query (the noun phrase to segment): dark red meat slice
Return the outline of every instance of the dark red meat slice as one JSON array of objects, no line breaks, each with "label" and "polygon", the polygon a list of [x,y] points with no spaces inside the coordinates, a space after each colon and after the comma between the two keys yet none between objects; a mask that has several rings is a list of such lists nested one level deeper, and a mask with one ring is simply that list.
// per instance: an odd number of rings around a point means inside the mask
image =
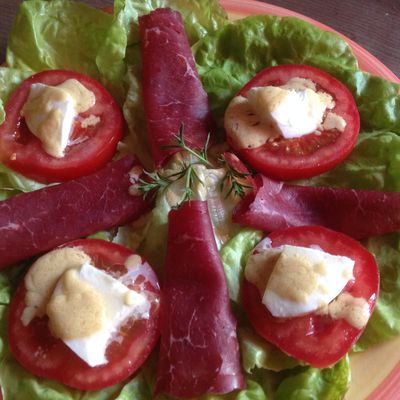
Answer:
[{"label": "dark red meat slice", "polygon": [[106,229],[126,223],[139,217],[148,207],[141,196],[133,196],[129,194],[130,181],[128,172],[135,164],[133,157],[125,157],[90,175],[58,185],[49,187],[36,191],[18,195],[8,200],[0,202],[0,268],[32,256],[49,250],[63,243]]},{"label": "dark red meat slice", "polygon": [[310,187],[288,184],[272,180],[259,174],[255,180],[256,184],[254,193],[247,196],[233,211],[233,221],[269,232],[295,226],[312,225],[321,225],[346,234],[358,240],[370,236],[388,233],[400,230],[400,193],[321,187]]},{"label": "dark red meat slice", "polygon": [[165,148],[161,146],[170,145],[174,142],[174,135],[178,134],[182,122],[184,126],[186,143],[193,148],[202,148],[206,142],[207,137],[213,126],[207,95],[203,88],[196,69],[195,63],[179,12],[166,8],[161,8],[139,18],[139,23],[141,42],[141,50],[143,63],[142,82],[142,88],[145,114],[147,121],[148,139],[150,148],[156,167],[160,167],[168,157],[175,153],[177,149]]},{"label": "dark red meat slice", "polygon": [[245,387],[239,359],[239,348],[236,333],[236,322],[230,308],[226,278],[216,245],[206,202],[198,201],[185,202],[180,209],[171,211],[169,215],[169,227],[164,288],[161,312],[161,343],[159,364],[157,378],[156,393],[164,392],[170,395],[183,398],[197,397],[207,393],[221,394]]}]

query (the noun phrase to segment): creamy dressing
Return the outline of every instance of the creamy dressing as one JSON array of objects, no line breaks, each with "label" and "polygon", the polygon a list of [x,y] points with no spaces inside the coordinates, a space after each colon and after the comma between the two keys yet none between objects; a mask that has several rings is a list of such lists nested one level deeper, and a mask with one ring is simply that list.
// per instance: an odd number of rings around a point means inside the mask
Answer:
[{"label": "creamy dressing", "polygon": [[337,298],[326,307],[322,308],[320,312],[322,314],[328,314],[334,319],[338,319],[343,318],[351,325],[358,329],[362,329],[367,323],[369,319],[370,315],[370,308],[368,302],[364,298],[354,297],[349,293],[344,292],[340,294]]},{"label": "creamy dressing", "polygon": [[91,261],[90,257],[80,249],[76,247],[67,247],[54,250],[42,256],[34,262],[24,279],[26,290],[25,302],[26,306],[21,317],[23,323],[26,327],[34,317],[41,317],[45,315],[46,311],[46,306],[50,299],[58,280],[67,270],[79,268],[83,264]]},{"label": "creamy dressing", "polygon": [[52,335],[63,340],[70,340],[89,336],[99,331],[104,327],[105,319],[105,307],[104,300],[100,293],[94,289],[91,285],[79,279],[76,270],[68,270],[62,276],[47,305],[46,312],[49,318],[49,328]]}]

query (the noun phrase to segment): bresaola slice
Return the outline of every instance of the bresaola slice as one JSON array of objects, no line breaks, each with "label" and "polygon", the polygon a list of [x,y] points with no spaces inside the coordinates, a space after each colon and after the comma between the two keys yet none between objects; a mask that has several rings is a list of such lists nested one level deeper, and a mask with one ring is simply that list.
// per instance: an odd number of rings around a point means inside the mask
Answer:
[{"label": "bresaola slice", "polygon": [[147,122],[148,138],[151,153],[157,168],[161,167],[168,157],[179,150],[176,149],[162,147],[173,143],[182,123],[184,124],[185,142],[192,148],[201,148],[205,145],[207,137],[213,126],[207,95],[203,88],[196,69],[195,63],[180,14],[168,8],[161,8],[139,18],[139,25],[141,41],[141,50],[143,66],[142,79],[142,88],[144,107]]},{"label": "bresaola slice", "polygon": [[268,232],[284,229],[289,227],[307,225],[320,225],[346,234],[356,239],[360,239],[375,235],[379,235],[400,230],[400,193],[321,187],[311,187],[289,184],[276,181],[258,174],[255,179],[255,192],[248,196],[234,209],[233,218],[235,222]]},{"label": "bresaola slice", "polygon": [[160,356],[157,377],[156,394],[163,392],[181,398],[190,398],[200,396],[207,393],[221,394],[245,387],[239,359],[239,348],[236,333],[236,322],[230,308],[226,278],[216,245],[206,202],[200,201],[185,202],[180,209],[171,211],[169,215],[169,226],[164,287],[161,312],[161,339]]},{"label": "bresaola slice", "polygon": [[21,260],[44,252],[66,242],[92,234],[96,232],[124,224],[137,218],[149,208],[141,196],[133,196],[128,193],[130,184],[129,171],[136,164],[133,157],[128,156],[105,167],[96,173],[58,185],[48,187],[32,192],[18,195],[0,203],[0,269]]}]

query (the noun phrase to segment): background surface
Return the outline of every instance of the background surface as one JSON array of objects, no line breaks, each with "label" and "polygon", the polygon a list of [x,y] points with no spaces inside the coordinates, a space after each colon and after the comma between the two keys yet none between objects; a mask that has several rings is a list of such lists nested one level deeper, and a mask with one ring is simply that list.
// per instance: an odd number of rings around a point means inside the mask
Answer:
[{"label": "background surface", "polygon": [[[263,2],[291,9],[328,25],[352,39],[369,51],[397,75],[400,78],[400,0],[269,0]],[[7,36],[12,24],[13,17],[21,0],[0,0],[0,60],[4,60]],[[99,7],[105,7],[112,4],[113,0],[84,0],[84,2]]]}]

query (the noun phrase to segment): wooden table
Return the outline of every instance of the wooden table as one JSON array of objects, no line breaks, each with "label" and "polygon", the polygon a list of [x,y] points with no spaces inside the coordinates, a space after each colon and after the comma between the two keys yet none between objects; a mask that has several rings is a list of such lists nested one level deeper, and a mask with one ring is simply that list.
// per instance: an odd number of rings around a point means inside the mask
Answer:
[{"label": "wooden table", "polygon": [[[344,1],[336,0],[268,0],[269,3],[294,10],[328,25],[357,42],[375,56],[400,77],[400,0],[348,0]],[[10,29],[15,12],[20,0],[0,0],[0,59],[4,59],[4,55],[7,35]],[[98,6],[104,6],[112,4],[112,0],[84,0],[88,3]]]}]

